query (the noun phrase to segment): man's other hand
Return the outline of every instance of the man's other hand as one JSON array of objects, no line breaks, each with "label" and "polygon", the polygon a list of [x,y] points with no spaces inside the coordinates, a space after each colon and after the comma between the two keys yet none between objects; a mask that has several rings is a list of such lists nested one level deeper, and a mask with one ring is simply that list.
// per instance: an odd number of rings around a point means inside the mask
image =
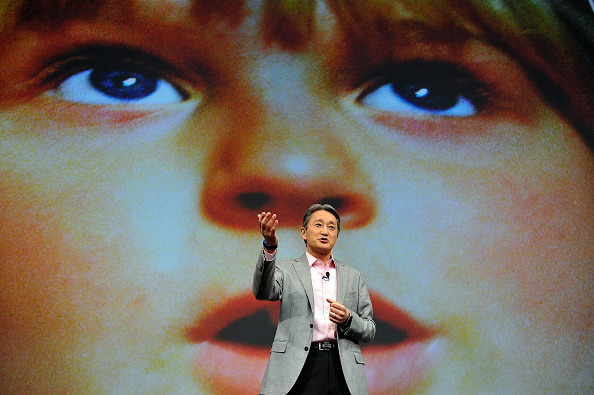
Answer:
[{"label": "man's other hand", "polygon": [[331,299],[327,298],[327,302],[330,303],[330,310],[329,317],[332,322],[337,324],[341,324],[347,321],[350,317],[350,313],[348,309],[344,306],[338,302]]}]

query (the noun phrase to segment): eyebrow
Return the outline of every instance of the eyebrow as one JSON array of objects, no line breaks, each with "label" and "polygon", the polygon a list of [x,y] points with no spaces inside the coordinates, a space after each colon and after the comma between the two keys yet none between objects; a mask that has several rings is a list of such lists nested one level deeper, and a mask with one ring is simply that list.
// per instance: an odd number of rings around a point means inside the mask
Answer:
[{"label": "eyebrow", "polygon": [[368,7],[364,7],[353,0],[344,0],[349,6],[345,6],[340,0],[335,0],[331,2],[334,6],[333,10],[344,37],[349,58],[372,62],[379,56],[392,55],[403,45],[429,45],[433,44],[459,46],[475,35],[470,31],[471,21],[466,27],[461,23],[454,11],[446,11],[440,6],[426,8],[418,4],[403,1],[405,5],[399,6],[400,1],[394,3],[393,7],[388,7],[385,2],[371,1]]},{"label": "eyebrow", "polygon": [[[138,6],[138,2],[134,0],[15,0],[10,6],[0,7],[0,31],[5,32],[13,28],[23,27],[39,30],[57,28],[71,21],[96,19],[100,15],[107,15],[115,20],[126,18],[134,19]],[[279,44],[283,48],[289,50],[296,50],[304,46],[312,35],[314,29],[315,9],[317,0],[263,0],[263,15],[259,25],[266,42]],[[193,0],[190,7],[190,15],[197,24],[207,24],[213,21],[220,20],[227,22],[231,28],[238,26],[250,12],[247,7],[244,0],[226,0],[222,1],[204,0]]]},{"label": "eyebrow", "polygon": [[[36,27],[46,26],[50,28],[58,26],[72,20],[81,19],[87,19],[95,17],[105,8],[114,5],[108,0],[23,0],[15,1],[13,12],[16,11],[12,19],[11,27],[17,26]],[[131,8],[131,3],[127,0],[123,0],[118,4],[121,11]],[[2,19],[9,19],[6,15],[2,15]]]},{"label": "eyebrow", "polygon": [[[386,38],[405,32],[399,25],[399,11],[386,6],[385,2],[380,1],[338,0],[263,0],[260,26],[265,42],[272,44],[277,44],[286,50],[296,51],[305,46],[311,39],[316,29],[316,17],[318,5],[323,3],[335,16],[349,41],[361,50],[385,41]],[[72,21],[94,19],[104,15],[115,20],[122,19],[134,19],[140,4],[137,0],[14,0],[11,6],[0,7],[1,31],[14,26],[37,29],[53,29]],[[203,0],[192,0],[190,7],[190,16],[199,24],[206,24],[215,20],[222,20],[228,23],[231,28],[236,27],[251,13],[244,0],[227,0],[223,1]],[[447,14],[440,10],[434,10],[443,20]],[[449,27],[447,37],[453,36]]]},{"label": "eyebrow", "polygon": [[[140,1],[134,0],[14,0],[7,6],[0,6],[0,29],[5,30],[16,27],[23,26],[27,28],[54,28],[69,22],[79,20],[87,20],[96,18],[100,15],[107,15],[114,20],[121,19],[134,19]],[[207,23],[214,19],[227,20],[231,26],[236,26],[241,22],[247,13],[244,0],[227,0],[223,1],[201,0],[193,0],[190,9],[191,16],[199,23]]]}]

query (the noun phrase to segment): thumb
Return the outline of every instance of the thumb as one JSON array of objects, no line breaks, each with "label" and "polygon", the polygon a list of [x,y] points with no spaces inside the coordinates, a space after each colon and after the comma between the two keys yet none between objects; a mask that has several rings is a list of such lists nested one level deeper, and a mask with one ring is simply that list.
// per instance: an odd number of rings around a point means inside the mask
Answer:
[{"label": "thumb", "polygon": [[327,300],[327,302],[331,303],[329,304],[335,303],[337,302],[329,298],[325,299]]}]

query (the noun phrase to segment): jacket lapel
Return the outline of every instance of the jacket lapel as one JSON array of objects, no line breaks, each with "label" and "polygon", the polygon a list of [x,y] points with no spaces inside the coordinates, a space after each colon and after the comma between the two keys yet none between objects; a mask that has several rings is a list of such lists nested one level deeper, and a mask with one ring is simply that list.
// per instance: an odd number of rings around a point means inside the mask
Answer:
[{"label": "jacket lapel", "polygon": [[343,264],[335,260],[335,263],[337,275],[337,302],[343,304],[345,297],[347,288],[348,278],[348,272]]},{"label": "jacket lapel", "polygon": [[314,310],[314,304],[313,287],[311,281],[311,277],[310,270],[306,255],[304,253],[302,256],[296,259],[293,263],[293,265],[298,275],[300,281],[305,290],[310,306],[312,313]]}]

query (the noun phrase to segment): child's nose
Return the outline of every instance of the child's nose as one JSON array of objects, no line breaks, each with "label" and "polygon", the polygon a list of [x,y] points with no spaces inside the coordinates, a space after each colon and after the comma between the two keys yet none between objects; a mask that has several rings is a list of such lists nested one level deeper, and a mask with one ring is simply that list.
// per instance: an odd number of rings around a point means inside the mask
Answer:
[{"label": "child's nose", "polygon": [[201,203],[203,211],[210,220],[226,227],[237,229],[255,229],[257,212],[268,211],[278,214],[279,226],[300,227],[305,209],[315,203],[330,203],[340,212],[343,226],[347,228],[361,227],[370,222],[375,212],[373,189],[359,167],[356,159],[342,142],[348,134],[348,125],[344,125],[338,117],[320,113],[316,110],[306,110],[301,113],[294,109],[280,110],[276,107],[275,111],[262,111],[255,117],[246,116],[220,141],[211,158],[207,172]]}]

